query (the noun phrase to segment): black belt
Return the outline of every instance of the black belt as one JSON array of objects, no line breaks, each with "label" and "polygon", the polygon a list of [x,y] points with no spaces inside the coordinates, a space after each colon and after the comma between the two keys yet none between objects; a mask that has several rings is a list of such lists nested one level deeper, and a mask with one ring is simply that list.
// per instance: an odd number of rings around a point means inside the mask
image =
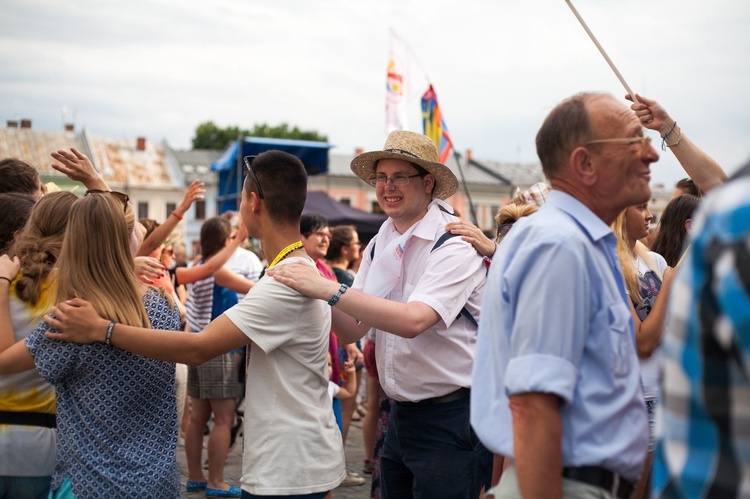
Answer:
[{"label": "black belt", "polygon": [[0,411],[0,424],[35,426],[51,428],[56,428],[56,415],[52,414],[31,412]]},{"label": "black belt", "polygon": [[470,396],[470,388],[459,388],[459,389],[443,396],[426,399],[416,402],[405,402],[397,401],[397,404],[408,407],[422,407],[443,404],[466,398]]},{"label": "black belt", "polygon": [[607,469],[596,466],[582,466],[580,467],[567,467],[563,468],[562,476],[566,478],[602,488],[611,493],[616,497],[622,499],[628,499],[632,493],[634,487],[634,483]]}]

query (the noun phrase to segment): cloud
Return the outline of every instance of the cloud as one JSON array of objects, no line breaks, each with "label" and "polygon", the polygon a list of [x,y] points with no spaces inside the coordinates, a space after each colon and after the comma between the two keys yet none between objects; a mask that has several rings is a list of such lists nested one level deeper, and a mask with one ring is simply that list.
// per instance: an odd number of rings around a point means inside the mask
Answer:
[{"label": "cloud", "polygon": [[[381,148],[385,136],[384,95],[389,26],[394,28],[409,42],[436,89],[450,130],[459,149],[473,148],[475,157],[511,161],[535,161],[534,136],[547,111],[563,98],[582,90],[607,90],[620,98],[625,92],[562,0],[377,1],[351,2],[342,0],[263,2],[219,1],[193,4],[172,0],[113,3],[88,1],[61,4],[52,1],[6,0],[0,8],[0,118],[31,117],[36,128],[60,129],[62,107],[95,135],[129,139],[142,134],[153,140],[167,139],[172,146],[188,147],[196,125],[210,119],[221,125],[287,122],[327,134],[333,144],[345,151]],[[633,89],[663,103],[692,139],[731,171],[750,157],[749,135],[750,41],[750,2],[722,0],[709,4],[695,0],[634,1],[630,2],[575,0],[576,6]],[[685,174],[668,151],[654,168],[653,180],[669,184]]]}]

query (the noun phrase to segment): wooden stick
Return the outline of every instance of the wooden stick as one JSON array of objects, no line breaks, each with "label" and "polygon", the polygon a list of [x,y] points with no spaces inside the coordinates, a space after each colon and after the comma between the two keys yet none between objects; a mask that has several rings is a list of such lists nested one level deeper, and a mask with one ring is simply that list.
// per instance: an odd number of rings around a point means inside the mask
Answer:
[{"label": "wooden stick", "polygon": [[675,266],[675,268],[679,267],[685,258],[689,251],[691,246],[689,243],[685,249],[685,250]]},{"label": "wooden stick", "polygon": [[635,94],[626,82],[616,67],[587,25],[574,6],[572,5],[571,0],[566,0],[566,2],[586,32],[607,62],[619,80],[631,97],[634,103],[640,102],[636,98]]}]

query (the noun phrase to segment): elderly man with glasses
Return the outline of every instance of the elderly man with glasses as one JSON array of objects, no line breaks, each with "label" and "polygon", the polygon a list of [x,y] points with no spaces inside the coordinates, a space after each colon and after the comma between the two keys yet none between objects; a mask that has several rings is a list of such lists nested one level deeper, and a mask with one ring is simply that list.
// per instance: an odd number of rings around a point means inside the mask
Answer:
[{"label": "elderly man with glasses", "polygon": [[508,457],[510,462],[494,492],[496,497],[628,497],[644,463],[648,437],[648,422],[643,398],[631,315],[615,250],[616,238],[609,227],[619,212],[629,206],[650,200],[650,166],[659,156],[644,136],[640,122],[628,108],[607,94],[584,93],[566,99],[551,111],[537,135],[537,150],[552,191],[536,215],[519,220],[500,246],[490,269],[480,325],[472,404],[472,423],[482,441],[493,451]]}]

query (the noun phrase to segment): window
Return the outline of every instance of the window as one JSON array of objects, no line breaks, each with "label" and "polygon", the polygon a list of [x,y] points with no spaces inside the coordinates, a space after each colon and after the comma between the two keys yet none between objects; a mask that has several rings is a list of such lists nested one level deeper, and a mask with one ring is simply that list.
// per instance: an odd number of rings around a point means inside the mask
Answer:
[{"label": "window", "polygon": [[206,217],[206,204],[205,200],[196,200],[194,204],[195,204],[195,216],[196,220],[204,220]]},{"label": "window", "polygon": [[141,219],[145,218],[149,218],[149,209],[148,202],[138,202],[138,218]]},{"label": "window", "polygon": [[346,205],[351,206],[351,199],[348,197],[341,197],[339,200],[339,202]]},{"label": "window", "polygon": [[176,203],[172,202],[168,202],[167,204],[166,202],[166,217],[168,218],[171,214],[176,208]]},{"label": "window", "polygon": [[371,204],[371,212],[377,214],[384,214],[384,212],[380,206],[377,201],[372,201]]}]

